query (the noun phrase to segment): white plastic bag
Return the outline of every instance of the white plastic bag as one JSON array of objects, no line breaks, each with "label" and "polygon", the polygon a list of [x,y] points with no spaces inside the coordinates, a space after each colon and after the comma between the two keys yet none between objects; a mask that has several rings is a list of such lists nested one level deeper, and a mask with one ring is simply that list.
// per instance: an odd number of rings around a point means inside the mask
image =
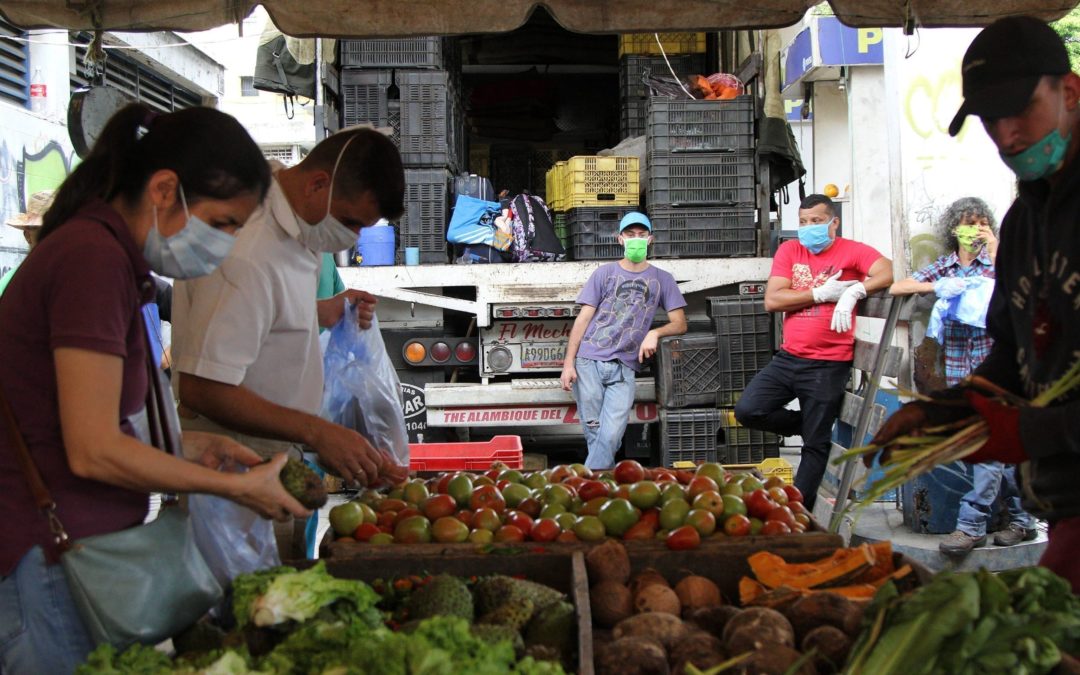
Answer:
[{"label": "white plastic bag", "polygon": [[206,494],[191,494],[188,498],[188,506],[196,544],[217,580],[224,587],[231,585],[232,579],[239,574],[252,572],[281,564],[272,521],[263,518],[253,511],[226,499]]},{"label": "white plastic bag", "polygon": [[369,329],[363,330],[358,327],[357,307],[347,304],[342,319],[329,331],[330,335],[324,358],[324,394],[321,414],[323,418],[358,431],[376,448],[388,454],[395,463],[406,468],[409,464],[408,436],[404,419],[402,396],[399,379],[387,352],[375,316]]}]

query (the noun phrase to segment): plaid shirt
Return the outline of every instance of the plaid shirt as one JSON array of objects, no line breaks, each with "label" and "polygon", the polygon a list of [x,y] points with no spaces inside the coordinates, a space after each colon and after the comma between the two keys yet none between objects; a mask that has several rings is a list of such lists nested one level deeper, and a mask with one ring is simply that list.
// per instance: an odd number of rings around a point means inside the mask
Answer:
[{"label": "plaid shirt", "polygon": [[[943,348],[945,360],[945,375],[948,386],[953,386],[977,368],[989,354],[993,342],[984,328],[980,328],[952,320],[947,320],[944,324]],[[912,278],[921,282],[933,282],[945,277],[959,277],[963,278],[980,276],[995,278],[995,269],[984,247],[976,259],[966,268],[961,265],[958,254],[954,252],[938,259],[926,267],[912,274]]]}]

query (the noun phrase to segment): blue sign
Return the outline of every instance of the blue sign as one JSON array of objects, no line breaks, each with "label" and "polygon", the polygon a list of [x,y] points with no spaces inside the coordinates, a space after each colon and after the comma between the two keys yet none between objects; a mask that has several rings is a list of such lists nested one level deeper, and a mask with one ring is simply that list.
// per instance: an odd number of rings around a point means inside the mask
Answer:
[{"label": "blue sign", "polygon": [[813,65],[813,61],[810,29],[806,28],[797,35],[788,47],[784,63],[784,78],[782,90],[795,83],[805,75]]},{"label": "blue sign", "polygon": [[809,121],[814,118],[812,109],[808,111],[808,116],[803,119],[802,112],[805,101],[802,97],[797,99],[784,99],[783,101],[785,108],[785,117],[787,121],[792,123]]},{"label": "blue sign", "polygon": [[820,61],[818,65],[829,66],[870,65],[883,63],[883,30],[879,28],[852,28],[844,25],[834,17],[823,17],[818,20],[818,42]]}]

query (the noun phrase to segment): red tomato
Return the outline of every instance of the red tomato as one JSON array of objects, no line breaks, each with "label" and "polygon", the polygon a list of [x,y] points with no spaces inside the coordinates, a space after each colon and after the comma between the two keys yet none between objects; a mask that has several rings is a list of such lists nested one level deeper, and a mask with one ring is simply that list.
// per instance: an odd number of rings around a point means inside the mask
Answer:
[{"label": "red tomato", "polygon": [[656,508],[652,508],[644,511],[639,518],[639,523],[648,523],[655,531],[659,526],[659,521],[660,509]]},{"label": "red tomato", "polygon": [[504,525],[495,532],[494,536],[494,540],[498,542],[520,542],[524,541],[525,537],[524,533],[519,528],[512,525]]},{"label": "red tomato", "polygon": [[483,508],[490,508],[498,512],[502,512],[506,506],[505,501],[497,487],[490,485],[484,485],[475,489],[470,499],[470,507],[473,511]]},{"label": "red tomato", "polygon": [[723,527],[725,533],[730,536],[747,536],[750,532],[751,522],[747,516],[740,514],[729,516],[724,522]]},{"label": "red tomato", "polygon": [[528,536],[533,528],[533,519],[528,515],[523,512],[516,510],[511,510],[506,513],[505,524],[516,527],[523,535]]},{"label": "red tomato", "polygon": [[502,469],[491,469],[484,473],[485,477],[486,476],[494,482],[498,480],[498,476],[502,473]]},{"label": "red tomato", "polygon": [[579,540],[575,533],[571,530],[565,530],[560,533],[556,539],[556,541],[565,543],[578,542]]},{"label": "red tomato", "polygon": [[767,488],[767,491],[771,499],[781,506],[786,506],[789,500],[786,491],[784,491],[782,487],[776,486]]},{"label": "red tomato", "polygon": [[676,470],[674,473],[678,482],[684,485],[688,485],[695,476],[693,472],[682,470]]},{"label": "red tomato", "polygon": [[363,523],[358,526],[354,532],[353,537],[356,541],[367,542],[373,536],[381,531],[377,525],[370,523]]},{"label": "red tomato", "polygon": [[439,478],[436,484],[436,491],[443,494],[447,493],[447,486],[449,482],[457,473],[451,472],[445,474]]},{"label": "red tomato", "polygon": [[457,511],[457,504],[453,497],[447,494],[436,494],[425,500],[422,505],[423,514],[433,522],[439,518],[452,515]]},{"label": "red tomato", "polygon": [[455,514],[456,518],[468,526],[471,531],[475,512],[467,509],[463,509]]},{"label": "red tomato", "polygon": [[783,485],[782,488],[787,495],[789,504],[797,502],[801,504],[805,501],[800,489],[793,485]]},{"label": "red tomato", "polygon": [[645,480],[645,469],[639,462],[632,460],[623,460],[615,465],[613,474],[616,481],[621,484],[630,484]]},{"label": "red tomato", "polygon": [[386,498],[377,503],[376,508],[376,512],[399,511],[409,506],[403,500]]},{"label": "red tomato", "polygon": [[397,516],[397,511],[385,511],[379,513],[377,519],[376,524],[381,527],[387,527],[392,529]]},{"label": "red tomato", "polygon": [[791,510],[785,506],[778,506],[768,512],[765,519],[766,523],[772,521],[778,521],[783,523],[790,528],[796,523],[795,517]]},{"label": "red tomato", "polygon": [[395,526],[404,519],[413,516],[423,516],[422,512],[418,509],[413,507],[409,507],[399,511],[394,521]]},{"label": "red tomato", "polygon": [[533,518],[537,518],[543,509],[543,505],[539,500],[530,497],[522,500],[517,506],[517,510],[526,514]]},{"label": "red tomato", "polygon": [[677,482],[678,480],[674,472],[666,469],[656,469],[653,480],[658,483],[663,482]]},{"label": "red tomato", "polygon": [[642,519],[633,525],[624,532],[622,538],[625,540],[650,540],[654,538],[656,534],[656,528],[653,524]]},{"label": "red tomato", "polygon": [[809,529],[811,524],[811,520],[809,516],[804,513],[796,513],[794,516],[796,524],[801,525],[804,529]]},{"label": "red tomato", "polygon": [[580,498],[586,502],[598,497],[608,497],[610,493],[608,485],[602,481],[594,480],[587,480],[581,484],[577,491]]},{"label": "red tomato", "polygon": [[576,493],[584,483],[588,482],[587,479],[577,475],[574,475],[564,480],[562,484],[570,488]]},{"label": "red tomato", "polygon": [[714,480],[706,476],[695,476],[689,483],[687,487],[687,493],[688,497],[691,501],[699,495],[705,492],[719,492],[719,488]]},{"label": "red tomato", "polygon": [[765,519],[770,511],[779,506],[769,496],[765,489],[761,488],[753,491],[744,497],[747,509],[749,515]]},{"label": "red tomato", "polygon": [[685,525],[671,531],[666,537],[665,542],[668,548],[672,550],[685,550],[694,549],[700,546],[701,540],[700,534],[694,527]]},{"label": "red tomato", "polygon": [[801,514],[811,515],[809,510],[805,506],[803,502],[791,501],[789,499],[788,507],[796,514]]},{"label": "red tomato", "polygon": [[556,540],[562,530],[558,523],[553,519],[549,518],[545,518],[539,520],[533,525],[529,534],[533,541],[542,542],[550,542]]},{"label": "red tomato", "polygon": [[791,534],[792,530],[790,526],[784,522],[777,520],[769,520],[765,522],[760,534],[768,536],[790,534]]}]

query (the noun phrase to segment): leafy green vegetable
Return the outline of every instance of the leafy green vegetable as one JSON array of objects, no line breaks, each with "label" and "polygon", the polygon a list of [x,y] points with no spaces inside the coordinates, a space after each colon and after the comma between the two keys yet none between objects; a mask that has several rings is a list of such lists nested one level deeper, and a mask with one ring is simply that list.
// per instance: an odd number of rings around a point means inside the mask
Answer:
[{"label": "leafy green vegetable", "polygon": [[252,606],[257,598],[265,593],[272,581],[281,574],[297,572],[296,568],[288,566],[278,566],[255,572],[239,575],[232,581],[232,600],[234,617],[238,626],[242,627],[250,621]]},{"label": "leafy green vegetable", "polygon": [[89,654],[87,662],[76,668],[76,675],[158,675],[172,672],[172,664],[167,654],[147,646],[136,644],[119,654],[112,645],[102,644]]},{"label": "leafy green vegetable", "polygon": [[327,573],[324,561],[319,561],[316,565],[305,571],[284,571],[274,576],[264,585],[265,577],[249,584],[256,591],[261,588],[261,592],[252,593],[249,589],[245,589],[244,596],[238,600],[234,594],[234,609],[238,625],[243,626],[252,621],[257,626],[273,626],[289,621],[303,622],[313,617],[323,608],[340,601],[347,601],[357,613],[374,607],[381,597],[363,581],[336,578]]}]

